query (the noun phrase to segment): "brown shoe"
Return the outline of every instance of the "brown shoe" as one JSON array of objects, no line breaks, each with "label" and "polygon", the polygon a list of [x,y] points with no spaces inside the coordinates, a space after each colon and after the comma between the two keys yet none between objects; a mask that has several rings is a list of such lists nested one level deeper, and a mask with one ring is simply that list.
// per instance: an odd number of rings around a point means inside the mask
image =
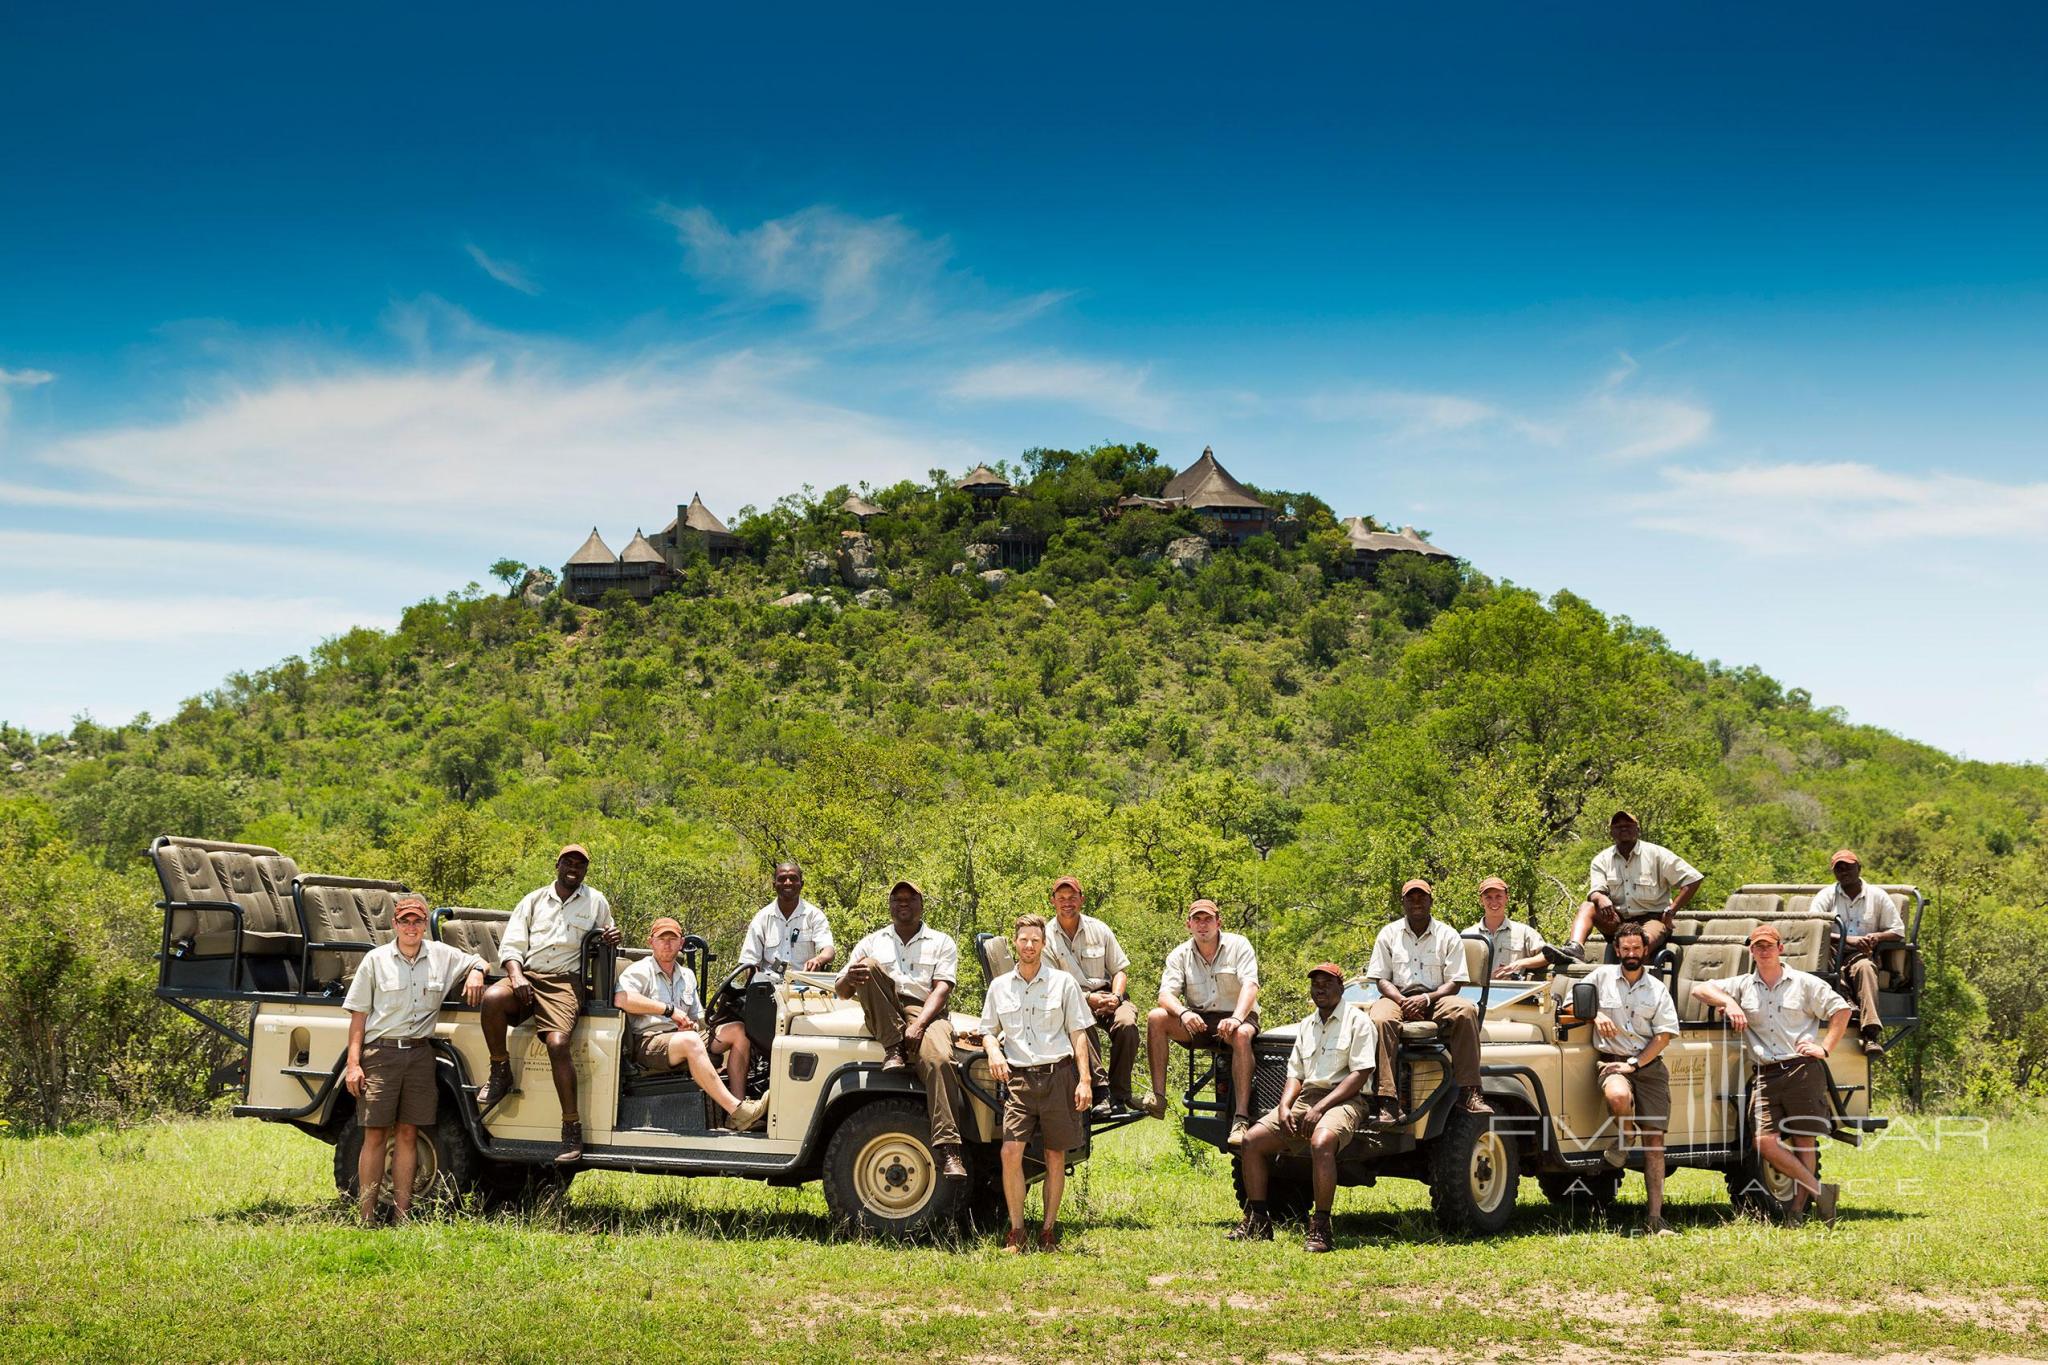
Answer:
[{"label": "brown shoe", "polygon": [[1371,1112],[1368,1122],[1369,1126],[1378,1129],[1396,1129],[1400,1123],[1400,1105],[1395,1099],[1388,1097],[1379,1097],[1373,1101]]},{"label": "brown shoe", "polygon": [[1785,1227],[1794,1229],[1803,1227],[1807,1219],[1807,1212],[1804,1206],[1788,1206],[1785,1213],[1784,1222]]},{"label": "brown shoe", "polygon": [[1235,1150],[1241,1147],[1248,1133],[1249,1117],[1241,1114],[1233,1118],[1226,1141],[1228,1148]]},{"label": "brown shoe", "polygon": [[1864,1034],[1861,1039],[1861,1048],[1866,1057],[1873,1058],[1884,1056],[1886,1051],[1881,1031],[1872,1031]]},{"label": "brown shoe", "polygon": [[1462,1112],[1475,1115],[1490,1116],[1495,1112],[1486,1102],[1479,1087],[1469,1086],[1461,1089],[1459,1100],[1459,1106]]},{"label": "brown shoe", "polygon": [[968,1178],[968,1172],[959,1146],[955,1144],[946,1144],[935,1149],[938,1158],[941,1178],[952,1180],[964,1180]]},{"label": "brown shoe", "polygon": [[1273,1227],[1269,1216],[1247,1211],[1239,1223],[1226,1236],[1228,1240],[1237,1241],[1273,1240]]},{"label": "brown shoe", "polygon": [[1039,1250],[1046,1252],[1057,1252],[1060,1239],[1060,1232],[1056,1225],[1042,1227],[1039,1236]]},{"label": "brown shoe", "polygon": [[754,1131],[765,1124],[769,1107],[769,1100],[767,1096],[742,1101],[727,1115],[727,1124],[730,1130],[737,1133]]},{"label": "brown shoe", "polygon": [[1835,1225],[1838,1211],[1839,1185],[1823,1183],[1820,1187],[1819,1197],[1814,1201],[1817,1212],[1823,1224],[1831,1228]]},{"label": "brown shoe", "polygon": [[1677,1236],[1675,1230],[1670,1227],[1661,1216],[1648,1216],[1645,1221],[1642,1232],[1645,1237],[1668,1236]]},{"label": "brown shoe", "polygon": [[1332,1237],[1331,1221],[1328,1215],[1316,1215],[1311,1218],[1305,1237],[1304,1244],[1305,1251],[1311,1253],[1327,1253],[1334,1249]]},{"label": "brown shoe", "polygon": [[1008,1230],[1002,1252],[1006,1254],[1022,1254],[1028,1250],[1027,1235],[1025,1229],[1018,1227],[1013,1227]]},{"label": "brown shoe", "polygon": [[1137,1109],[1150,1118],[1161,1119],[1165,1118],[1167,1105],[1165,1096],[1157,1092],[1151,1092],[1138,1102]]},{"label": "brown shoe", "polygon": [[905,1069],[910,1066],[905,1045],[900,1043],[885,1046],[885,1054],[880,1069],[885,1072]]},{"label": "brown shoe", "polygon": [[562,1149],[555,1158],[555,1163],[559,1165],[574,1164],[581,1161],[584,1155],[583,1130],[580,1121],[566,1121],[562,1126]]},{"label": "brown shoe", "polygon": [[492,1060],[489,1065],[486,1083],[478,1092],[476,1100],[480,1112],[488,1110],[516,1091],[517,1087],[510,1062],[508,1058]]}]

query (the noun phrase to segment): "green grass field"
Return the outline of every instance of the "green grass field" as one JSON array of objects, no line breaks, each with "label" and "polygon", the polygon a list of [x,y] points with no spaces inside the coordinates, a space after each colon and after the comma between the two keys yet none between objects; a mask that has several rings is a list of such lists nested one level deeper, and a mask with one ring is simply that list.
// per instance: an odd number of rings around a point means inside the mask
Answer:
[{"label": "green grass field", "polygon": [[1002,1257],[991,1242],[909,1248],[835,1240],[816,1187],[780,1192],[741,1182],[583,1174],[565,1203],[524,1215],[443,1214],[402,1229],[358,1231],[332,1191],[329,1148],[283,1127],[213,1120],[0,1144],[0,1358],[678,1360],[1277,1360],[1471,1357],[1558,1361],[1725,1352],[1967,1358],[2048,1352],[2048,1123],[2000,1124],[1940,1138],[1928,1119],[1870,1149],[1827,1148],[1828,1175],[1846,1185],[1841,1225],[1788,1231],[1731,1218],[1719,1175],[1689,1171],[1673,1179],[1671,1214],[1683,1237],[1645,1241],[1628,1235],[1640,1218],[1641,1181],[1631,1175],[1614,1223],[1574,1225],[1551,1211],[1529,1179],[1510,1234],[1486,1242],[1446,1242],[1435,1231],[1422,1187],[1405,1183],[1339,1192],[1337,1254],[1310,1258],[1288,1228],[1274,1244],[1244,1250],[1222,1239],[1235,1214],[1227,1165],[1211,1153],[1192,1160],[1167,1124],[1150,1123],[1106,1137],[1070,1186],[1067,1246],[1059,1256]]}]

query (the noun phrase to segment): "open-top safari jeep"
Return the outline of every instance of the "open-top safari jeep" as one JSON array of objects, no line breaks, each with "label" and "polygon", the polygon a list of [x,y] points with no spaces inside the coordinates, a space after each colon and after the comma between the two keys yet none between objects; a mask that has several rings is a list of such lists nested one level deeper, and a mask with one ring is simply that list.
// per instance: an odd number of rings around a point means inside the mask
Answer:
[{"label": "open-top safari jeep", "polygon": [[[970,1179],[944,1181],[929,1146],[926,1096],[914,1071],[882,1071],[883,1049],[866,1032],[859,1004],[835,997],[832,975],[792,972],[781,983],[751,981],[747,968],[714,982],[710,947],[692,935],[683,955],[705,989],[708,1011],[737,1013],[755,1046],[747,1093],[772,1097],[765,1128],[744,1134],[713,1126],[717,1108],[686,1073],[645,1074],[628,1060],[625,1017],[611,1004],[618,969],[646,949],[608,949],[593,934],[582,953],[588,1002],[572,1036],[586,1155],[574,1169],[554,1165],[561,1116],[546,1055],[530,1024],[513,1028],[508,1048],[522,1079],[519,1091],[483,1114],[474,1099],[488,1062],[476,1009],[463,1005],[455,982],[433,1039],[441,1091],[438,1123],[419,1137],[417,1186],[494,1203],[562,1189],[581,1168],[749,1178],[784,1187],[819,1180],[836,1222],[864,1233],[904,1238],[927,1236],[968,1221],[992,1225],[1002,1206],[998,1157],[1000,1102],[981,1053],[962,1047],[954,1058],[967,1100],[959,1115]],[[236,1115],[289,1124],[333,1145],[336,1184],[352,1196],[361,1138],[353,1099],[341,1081],[350,1021],[341,999],[363,952],[390,939],[398,883],[305,874],[273,848],[164,836],[149,851],[164,891],[158,996],[243,1048]],[[431,934],[494,963],[507,912],[444,906],[432,914]],[[955,1031],[971,1038],[979,1021],[956,1012]],[[1034,1179],[1044,1174],[1035,1148],[1026,1163]],[[1087,1158],[1086,1144],[1065,1156],[1069,1165]]]},{"label": "open-top safari jeep", "polygon": [[[1437,1223],[1450,1234],[1497,1233],[1511,1218],[1521,1175],[1532,1175],[1552,1203],[1601,1210],[1613,1201],[1623,1175],[1602,1157],[1624,1139],[1599,1090],[1591,1021],[1597,1003],[1583,963],[1551,973],[1545,980],[1491,980],[1490,944],[1479,936],[1464,940],[1472,986],[1461,991],[1482,1012],[1482,1086],[1494,1117],[1465,1114],[1456,1106],[1449,1054],[1433,1023],[1405,1023],[1397,1065],[1404,1112],[1399,1125],[1387,1131],[1363,1130],[1339,1158],[1339,1185],[1372,1185],[1385,1176],[1426,1182]],[[1723,910],[1677,917],[1672,937],[1652,965],[1672,990],[1683,1030],[1663,1053],[1670,1075],[1673,1108],[1666,1138],[1666,1166],[1721,1170],[1736,1208],[1782,1218],[1794,1190],[1788,1180],[1758,1157],[1749,1120],[1754,1068],[1741,1038],[1693,992],[1694,984],[1750,970],[1746,935],[1760,920],[1776,923],[1785,940],[1785,962],[1836,983],[1831,917],[1807,913],[1817,886],[1756,885],[1739,888]],[[1916,942],[1924,901],[1914,887],[1888,887],[1910,909],[1907,941],[1882,953],[1880,1007],[1889,1045],[1915,1028],[1922,973]],[[1191,1050],[1188,1054],[1185,1129],[1191,1135],[1225,1150],[1230,1118],[1230,1060],[1223,1051]],[[1828,1061],[1837,1118],[1832,1136],[1851,1143],[1888,1122],[1871,1116],[1869,1059],[1853,1045],[1854,1030]],[[1255,1039],[1254,1113],[1264,1113],[1279,1101],[1293,1029],[1276,1028]],[[1268,1199],[1275,1213],[1299,1217],[1311,1204],[1306,1160],[1282,1158],[1274,1168]],[[1378,991],[1361,977],[1348,981],[1343,1008],[1368,1008]],[[1606,947],[1596,936],[1588,956],[1598,963]],[[1242,1197],[1242,1170],[1234,1159],[1233,1170]]]}]

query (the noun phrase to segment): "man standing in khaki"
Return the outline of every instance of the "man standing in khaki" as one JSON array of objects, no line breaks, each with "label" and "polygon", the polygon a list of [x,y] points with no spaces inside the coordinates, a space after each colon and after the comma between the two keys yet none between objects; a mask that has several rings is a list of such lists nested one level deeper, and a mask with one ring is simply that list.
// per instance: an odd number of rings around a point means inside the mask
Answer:
[{"label": "man standing in khaki", "polygon": [[[1113,931],[1102,920],[1082,914],[1084,895],[1078,879],[1065,874],[1055,881],[1050,897],[1056,912],[1054,922],[1047,927],[1046,952],[1053,966],[1073,977],[1082,990],[1093,1021],[1088,1031],[1088,1063],[1099,1103],[1118,1111],[1134,1109],[1131,1087],[1139,1038],[1136,1012],[1128,997],[1128,958]],[[1100,1031],[1106,1027],[1109,1035],[1109,1065],[1104,1072]]]},{"label": "man standing in khaki", "polygon": [[356,1115],[364,1133],[358,1168],[359,1214],[366,1227],[374,1221],[388,1150],[392,1167],[394,1218],[403,1222],[409,1215],[416,1169],[418,1129],[435,1125],[438,1114],[435,1059],[431,1043],[442,1005],[455,980],[465,977],[462,996],[474,1008],[484,996],[486,964],[473,954],[427,938],[428,908],[423,898],[407,892],[396,900],[393,911],[394,939],[363,955],[343,1002],[350,1019],[344,1085],[361,1103]]},{"label": "man standing in khaki", "polygon": [[1509,894],[1506,881],[1496,876],[1487,878],[1479,885],[1482,918],[1464,933],[1484,937],[1490,945],[1491,974],[1494,979],[1516,978],[1543,967],[1546,962],[1543,937],[1533,925],[1507,918]]},{"label": "man standing in khaki", "polygon": [[1492,1115],[1481,1091],[1478,1012],[1474,1004],[1460,997],[1459,986],[1470,983],[1462,938],[1449,923],[1432,918],[1433,890],[1427,880],[1411,879],[1402,888],[1403,916],[1383,927],[1376,939],[1366,974],[1379,988],[1380,997],[1369,1010],[1378,1031],[1377,1097],[1382,1121],[1397,1118],[1401,1111],[1396,1061],[1404,1022],[1436,1022],[1448,1045],[1455,1083],[1460,1087],[1459,1105],[1467,1114]]},{"label": "man standing in khaki", "polygon": [[1639,824],[1631,813],[1622,809],[1612,815],[1609,830],[1613,845],[1591,859],[1588,897],[1579,907],[1567,944],[1559,950],[1583,963],[1586,940],[1595,927],[1611,942],[1624,922],[1643,922],[1652,956],[1669,935],[1675,914],[1691,902],[1703,881],[1702,873],[1667,848],[1641,840]]},{"label": "man standing in khaki", "polygon": [[1834,1224],[1839,1187],[1818,1182],[1817,1138],[1832,1130],[1835,1114],[1826,1059],[1845,1033],[1852,1008],[1819,977],[1783,965],[1781,932],[1769,923],[1758,925],[1748,936],[1755,969],[1750,973],[1694,984],[1693,998],[1724,1011],[1729,1025],[1746,1037],[1755,1066],[1752,1108],[1758,1155],[1797,1185],[1786,1220],[1794,1227],[1803,1222],[1809,1202],[1816,1204],[1823,1222]]},{"label": "man standing in khaki", "polygon": [[1883,1055],[1883,1025],[1878,998],[1879,974],[1876,955],[1884,946],[1905,941],[1905,925],[1895,900],[1885,889],[1864,883],[1857,853],[1845,848],[1835,852],[1830,865],[1836,884],[1822,890],[1811,902],[1810,913],[1836,916],[1836,964],[1841,981],[1853,994],[1858,1008],[1861,1046],[1867,1056]]},{"label": "man standing in khaki", "polygon": [[[752,980],[780,981],[786,970],[822,971],[830,966],[837,949],[827,917],[820,908],[801,896],[805,878],[800,865],[792,860],[777,864],[773,871],[774,899],[758,911],[751,922],[737,960],[737,966],[755,968]],[[733,1018],[717,1025],[712,1046],[725,1054],[728,1082],[735,1091],[744,1091],[753,1050],[743,1022]]]},{"label": "man standing in khaki", "polygon": [[617,977],[613,1005],[627,1016],[630,1052],[644,1071],[657,1075],[684,1067],[725,1115],[733,1132],[747,1132],[759,1127],[767,1114],[768,1098],[744,1100],[728,1087],[712,1062],[702,1035],[703,1009],[694,972],[678,960],[683,937],[681,924],[671,916],[655,919],[649,934],[650,955],[630,963]]},{"label": "man standing in khaki", "polygon": [[1091,1079],[1081,1073],[1076,1060],[1087,1053],[1087,1032],[1093,1019],[1075,978],[1045,962],[1046,924],[1042,916],[1026,915],[1015,921],[1013,941],[1018,965],[989,984],[981,1015],[984,1049],[993,1081],[1006,1088],[1002,1119],[1002,1181],[1010,1222],[1004,1252],[1017,1254],[1025,1249],[1024,1225],[1028,1187],[1024,1164],[1025,1150],[1034,1133],[1041,1138],[1045,1174],[1040,1248],[1049,1252],[1058,1246],[1057,1216],[1064,1186],[1066,1153],[1081,1145],[1086,1134],[1080,1117],[1092,1104]]},{"label": "man standing in khaki", "polygon": [[898,1070],[914,1064],[926,1092],[929,1110],[929,1139],[943,1178],[965,1180],[967,1173],[956,1115],[964,1099],[953,1063],[954,1035],[946,1007],[957,980],[958,947],[950,937],[924,924],[924,896],[917,883],[900,879],[889,892],[890,925],[872,931],[855,946],[834,987],[838,998],[859,1000],[869,1033],[884,1045],[883,1071]]},{"label": "man standing in khaki", "polygon": [[1343,1004],[1343,971],[1336,964],[1324,963],[1310,969],[1309,986],[1313,1011],[1296,1026],[1294,1046],[1288,1058],[1284,1090],[1276,1107],[1252,1126],[1241,1151],[1246,1205],[1243,1220],[1228,1236],[1231,1240],[1270,1240],[1273,1231],[1267,1199],[1272,1161],[1281,1150],[1310,1157],[1314,1210],[1304,1243],[1308,1253],[1324,1253],[1333,1250],[1331,1218],[1337,1179],[1337,1158],[1365,1121],[1366,1097],[1376,1063],[1376,1030],[1364,1010]]},{"label": "man standing in khaki", "polygon": [[1255,1063],[1252,1044],[1258,1029],[1257,1001],[1259,984],[1257,955],[1243,935],[1221,932],[1219,908],[1211,899],[1193,900],[1186,921],[1191,937],[1168,954],[1155,1006],[1148,1014],[1148,1044],[1151,1090],[1141,1107],[1150,1117],[1164,1117],[1168,1040],[1194,1047],[1223,1047],[1230,1053],[1234,1110],[1227,1146],[1239,1148],[1247,1132]]},{"label": "man standing in khaki", "polygon": [[478,1096],[479,1108],[486,1111],[518,1087],[507,1052],[508,1027],[531,1016],[547,1052],[562,1117],[562,1145],[555,1161],[567,1165],[582,1160],[583,1136],[570,1040],[585,999],[581,974],[583,942],[590,932],[599,930],[602,943],[615,947],[622,940],[604,894],[586,885],[590,856],[581,844],[568,844],[558,854],[555,880],[522,898],[506,923],[499,952],[507,977],[485,991],[480,1020],[490,1061],[488,1082]]},{"label": "man standing in khaki", "polygon": [[1643,1153],[1646,1190],[1646,1235],[1670,1233],[1662,1215],[1665,1170],[1664,1135],[1670,1120],[1669,1072],[1660,1054],[1682,1032],[1673,999],[1661,980],[1646,970],[1647,938],[1640,923],[1622,924],[1613,940],[1619,963],[1598,966],[1585,978],[1597,988],[1599,1003],[1595,1026],[1601,1088],[1612,1115],[1623,1125],[1620,1140],[1602,1155],[1616,1169],[1625,1166],[1628,1147],[1639,1146]]}]

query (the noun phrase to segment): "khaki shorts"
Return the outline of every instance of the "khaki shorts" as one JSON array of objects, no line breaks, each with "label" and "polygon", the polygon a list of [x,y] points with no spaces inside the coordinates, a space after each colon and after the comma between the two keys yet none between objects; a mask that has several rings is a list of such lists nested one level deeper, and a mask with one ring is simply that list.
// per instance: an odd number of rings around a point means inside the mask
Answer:
[{"label": "khaki shorts", "polygon": [[642,1071],[650,1073],[663,1073],[675,1069],[670,1062],[669,1042],[679,1031],[671,1029],[660,1033],[644,1033],[636,1035],[632,1043],[632,1055]]},{"label": "khaki shorts", "polygon": [[388,1128],[399,1122],[420,1126],[432,1126],[437,1118],[436,1068],[431,1040],[410,1040],[410,1046],[401,1049],[392,1039],[364,1043],[361,1063],[364,1075],[357,1114],[363,1128]]},{"label": "khaki shorts", "polygon": [[1610,1075],[1620,1075],[1630,1083],[1635,1112],[1629,1121],[1642,1127],[1662,1130],[1669,1127],[1670,1109],[1670,1090],[1668,1069],[1661,1057],[1631,1074],[1617,1061],[1603,1061],[1599,1067],[1599,1077],[1603,1084]]},{"label": "khaki shorts", "polygon": [[1816,1137],[1825,1136],[1833,1129],[1834,1111],[1826,1063],[1820,1059],[1803,1057],[1783,1066],[1758,1064],[1752,1110],[1757,1135],[1772,1131]]},{"label": "khaki shorts", "polygon": [[[1316,1126],[1316,1131],[1328,1131],[1335,1135],[1339,1152],[1351,1143],[1365,1119],[1366,1095],[1362,1092],[1350,1101],[1327,1110]],[[1280,1111],[1277,1105],[1255,1124],[1253,1129],[1266,1128],[1278,1133],[1287,1152],[1297,1157],[1309,1154],[1311,1133],[1290,1133],[1279,1124]],[[1309,1108],[1331,1092],[1332,1087],[1304,1088],[1295,1101],[1294,1114],[1298,1117],[1305,1116]]]},{"label": "khaki shorts", "polygon": [[547,973],[528,971],[523,974],[532,988],[532,1005],[526,1012],[515,1015],[513,1022],[520,1022],[528,1018],[535,1019],[537,1033],[555,1032],[572,1033],[583,1002],[583,996],[580,978],[571,974]]},{"label": "khaki shorts", "polygon": [[1084,1134],[1081,1115],[1074,1109],[1074,1096],[1080,1077],[1073,1058],[1069,1057],[1048,1066],[1027,1069],[1013,1066],[1007,1087],[1002,1119],[1002,1140],[1025,1142],[1036,1132],[1046,1150],[1067,1152],[1081,1147]]},{"label": "khaki shorts", "polygon": [[[1208,1029],[1203,1046],[1224,1047],[1216,1035],[1217,1026],[1223,1021],[1232,1017],[1232,1010],[1196,1010]],[[1259,1026],[1259,1014],[1255,1008],[1246,1018],[1246,1022],[1255,1032]]]}]

